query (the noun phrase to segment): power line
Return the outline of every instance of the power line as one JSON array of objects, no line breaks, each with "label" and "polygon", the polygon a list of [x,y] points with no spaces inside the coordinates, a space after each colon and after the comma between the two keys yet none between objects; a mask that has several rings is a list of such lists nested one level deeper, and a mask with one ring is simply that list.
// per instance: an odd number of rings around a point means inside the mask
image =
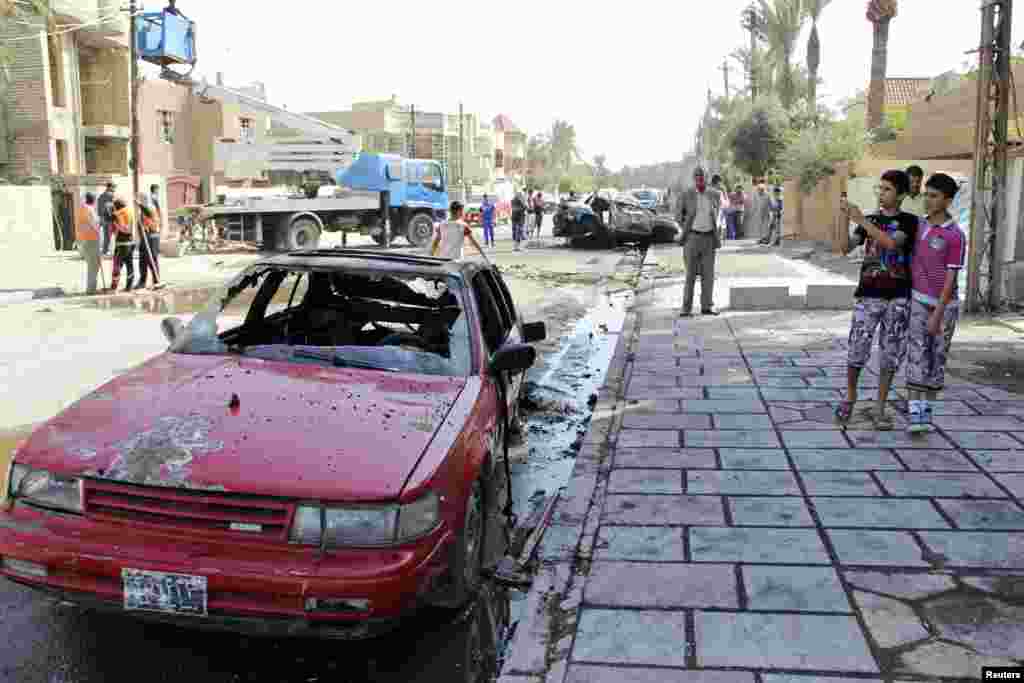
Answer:
[{"label": "power line", "polygon": [[[124,13],[120,11],[114,11],[113,13],[99,17],[93,20],[86,22],[69,26],[66,25],[57,30],[44,32],[40,26],[40,33],[44,33],[48,37],[54,37],[63,35],[89,27],[98,25],[119,17]],[[0,41],[0,44],[4,44],[32,40],[38,40],[40,36],[38,32],[32,35],[18,36]],[[136,12],[137,16],[141,12]]]}]

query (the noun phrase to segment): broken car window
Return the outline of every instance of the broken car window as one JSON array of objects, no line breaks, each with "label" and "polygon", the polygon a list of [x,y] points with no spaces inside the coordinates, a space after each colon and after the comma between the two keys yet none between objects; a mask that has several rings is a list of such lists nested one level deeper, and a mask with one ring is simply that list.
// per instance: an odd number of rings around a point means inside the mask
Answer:
[{"label": "broken car window", "polygon": [[[465,376],[472,370],[471,335],[462,304],[462,281],[456,277],[438,277],[380,272],[361,273],[337,270],[254,266],[238,277],[207,311],[196,315],[186,329],[181,342],[172,345],[171,352],[188,354],[237,354],[277,361],[449,376]],[[237,314],[239,300],[246,303],[242,323],[224,331],[223,316],[230,311]]]}]

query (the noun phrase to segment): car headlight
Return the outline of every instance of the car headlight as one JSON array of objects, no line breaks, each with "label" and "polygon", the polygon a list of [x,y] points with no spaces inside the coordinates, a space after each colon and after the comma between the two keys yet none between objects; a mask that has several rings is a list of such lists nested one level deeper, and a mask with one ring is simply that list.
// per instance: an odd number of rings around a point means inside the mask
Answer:
[{"label": "car headlight", "polygon": [[77,477],[63,477],[41,469],[33,469],[25,465],[14,464],[9,479],[9,489],[11,498],[49,509],[79,513],[83,511],[82,500],[81,479]]},{"label": "car headlight", "polygon": [[440,520],[439,498],[433,491],[406,505],[385,504],[344,507],[302,505],[297,508],[290,533],[290,541],[295,544],[310,545],[321,545],[325,548],[397,545],[418,538],[437,526]]}]

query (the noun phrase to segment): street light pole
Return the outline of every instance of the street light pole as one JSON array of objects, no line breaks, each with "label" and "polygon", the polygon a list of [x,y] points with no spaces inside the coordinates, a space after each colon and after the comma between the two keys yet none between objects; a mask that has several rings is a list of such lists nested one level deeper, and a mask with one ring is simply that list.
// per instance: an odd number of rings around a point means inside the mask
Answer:
[{"label": "street light pole", "polygon": [[139,148],[138,93],[138,53],[137,36],[135,28],[135,18],[137,10],[137,0],[130,0],[129,4],[130,62],[130,141],[129,162],[132,174],[130,207],[134,205],[139,191]]}]

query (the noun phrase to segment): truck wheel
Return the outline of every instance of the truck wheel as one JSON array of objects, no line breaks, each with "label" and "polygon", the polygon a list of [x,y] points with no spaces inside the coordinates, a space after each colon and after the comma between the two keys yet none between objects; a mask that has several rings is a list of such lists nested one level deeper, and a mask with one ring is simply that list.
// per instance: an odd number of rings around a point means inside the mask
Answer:
[{"label": "truck wheel", "polygon": [[415,247],[420,248],[425,248],[429,246],[433,235],[434,226],[432,218],[429,214],[423,213],[418,213],[411,217],[408,223],[406,231],[406,238],[409,243]]},{"label": "truck wheel", "polygon": [[291,223],[289,227],[285,239],[285,248],[290,251],[306,249],[314,249],[318,247],[321,230],[319,226],[312,218],[301,218]]}]

